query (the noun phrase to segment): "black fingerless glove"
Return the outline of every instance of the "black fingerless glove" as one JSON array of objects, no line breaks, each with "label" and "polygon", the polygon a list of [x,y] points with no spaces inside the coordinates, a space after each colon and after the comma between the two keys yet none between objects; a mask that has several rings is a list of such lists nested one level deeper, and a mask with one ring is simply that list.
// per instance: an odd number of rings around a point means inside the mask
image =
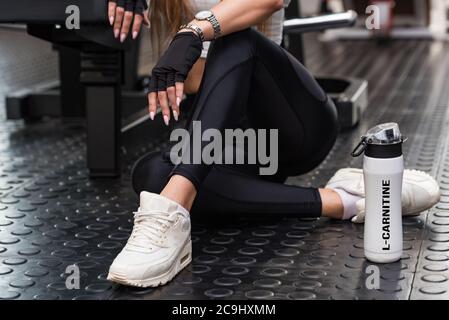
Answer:
[{"label": "black fingerless glove", "polygon": [[189,72],[192,68],[196,61],[200,58],[202,50],[202,42],[199,37],[199,36],[192,32],[183,32],[176,35],[163,55],[152,71],[152,75],[149,87],[149,92],[164,91],[169,87],[174,86],[176,82],[184,82],[186,79]]},{"label": "black fingerless glove", "polygon": [[117,0],[117,6],[125,9],[125,11],[129,11],[135,13],[133,14],[138,14],[143,15],[144,11],[148,9],[148,5],[146,0]]}]

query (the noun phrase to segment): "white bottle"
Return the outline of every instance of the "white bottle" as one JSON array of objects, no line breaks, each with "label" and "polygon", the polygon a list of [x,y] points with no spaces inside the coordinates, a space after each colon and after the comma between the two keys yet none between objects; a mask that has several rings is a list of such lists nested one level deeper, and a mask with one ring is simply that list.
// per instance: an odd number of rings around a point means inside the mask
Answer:
[{"label": "white bottle", "polygon": [[401,200],[404,165],[402,150],[402,144],[406,139],[402,136],[397,123],[385,123],[377,126],[369,130],[353,153],[353,157],[364,153],[363,165],[366,203],[365,205],[364,248],[365,257],[369,260],[376,263],[391,263],[399,260],[402,255],[403,247],[402,212]]}]

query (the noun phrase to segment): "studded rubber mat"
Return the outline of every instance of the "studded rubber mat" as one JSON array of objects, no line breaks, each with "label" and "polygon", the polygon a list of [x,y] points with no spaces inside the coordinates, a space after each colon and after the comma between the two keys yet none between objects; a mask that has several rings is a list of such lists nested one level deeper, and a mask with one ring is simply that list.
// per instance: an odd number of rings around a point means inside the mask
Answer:
[{"label": "studded rubber mat", "polygon": [[[193,262],[168,285],[154,289],[135,289],[113,284],[104,279],[109,265],[125,243],[132,226],[132,213],[137,207],[137,197],[132,192],[128,175],[130,167],[139,155],[158,148],[159,142],[145,143],[143,139],[137,151],[124,149],[125,163],[122,178],[113,180],[89,180],[85,167],[85,136],[83,126],[51,120],[26,125],[21,122],[0,122],[0,299],[449,299],[449,114],[447,110],[449,98],[449,45],[442,42],[416,41],[395,41],[384,47],[365,41],[319,43],[310,35],[306,40],[307,65],[312,71],[319,74],[365,78],[370,82],[370,106],[358,128],[342,134],[334,149],[320,166],[309,174],[288,180],[291,184],[322,187],[337,169],[348,166],[361,167],[360,159],[352,159],[349,154],[355,142],[368,128],[381,122],[397,121],[409,138],[405,146],[406,166],[426,171],[439,180],[443,194],[441,202],[434,208],[416,217],[404,219],[404,253],[400,262],[381,266],[381,285],[379,290],[368,290],[365,285],[367,263],[363,256],[363,225],[324,219],[290,219],[250,220],[243,218],[227,219],[210,214],[211,220],[192,217]],[[10,67],[15,55],[11,54],[7,63],[3,40],[0,44],[0,109],[3,109],[1,93],[25,85],[30,75],[16,74]],[[17,52],[32,52],[34,58],[27,62],[30,68],[39,57],[48,62],[45,71],[28,69],[26,63],[19,70],[28,70],[38,82],[57,75],[50,73],[55,67],[45,50],[26,51],[24,47],[44,44],[26,41],[15,35],[8,45],[17,41]],[[81,271],[81,288],[70,290],[66,288],[66,268],[74,263]],[[8,36],[8,32],[0,30],[1,36]]]}]

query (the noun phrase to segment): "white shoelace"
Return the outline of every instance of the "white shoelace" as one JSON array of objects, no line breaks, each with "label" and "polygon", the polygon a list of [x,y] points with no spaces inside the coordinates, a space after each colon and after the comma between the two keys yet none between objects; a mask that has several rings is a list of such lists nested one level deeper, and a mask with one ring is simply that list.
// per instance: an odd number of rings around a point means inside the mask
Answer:
[{"label": "white shoelace", "polygon": [[170,217],[168,213],[140,211],[134,213],[134,226],[130,237],[128,243],[135,246],[150,249],[151,244],[159,247],[163,247],[163,241],[165,233],[175,220],[174,216]]}]

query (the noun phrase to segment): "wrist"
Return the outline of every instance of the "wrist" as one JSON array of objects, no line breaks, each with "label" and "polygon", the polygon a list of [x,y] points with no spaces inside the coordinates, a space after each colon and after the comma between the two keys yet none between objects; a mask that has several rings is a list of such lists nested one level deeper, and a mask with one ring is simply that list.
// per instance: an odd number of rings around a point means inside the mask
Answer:
[{"label": "wrist", "polygon": [[212,31],[211,35],[211,39],[216,39],[222,35],[222,32],[220,22],[215,14],[212,10],[205,10],[198,12],[195,16],[195,20],[199,22],[206,23],[208,27],[204,26],[208,29]]},{"label": "wrist", "polygon": [[198,35],[203,42],[206,41],[210,41],[214,39],[214,30],[209,26],[211,25],[207,22],[205,23],[204,21],[192,20],[192,21],[185,25],[183,25],[179,28],[178,33],[181,32],[185,32],[187,31],[192,32]]},{"label": "wrist", "polygon": [[206,41],[204,35],[204,34],[201,28],[193,24],[189,24],[185,25],[182,25],[179,29],[178,33],[182,33],[189,32],[195,34],[201,41],[202,42]]},{"label": "wrist", "polygon": [[178,32],[184,32],[186,31],[193,32],[198,35],[203,42],[206,41],[210,41],[214,39],[214,34],[215,36],[214,30],[209,22],[205,21],[193,20],[191,22],[186,25],[181,26]]},{"label": "wrist", "polygon": [[191,23],[196,25],[202,29],[204,36],[206,41],[210,41],[214,39],[215,37],[215,33],[213,28],[211,24],[207,21],[202,20],[198,20],[194,19]]},{"label": "wrist", "polygon": [[185,33],[189,32],[194,34],[198,36],[199,37],[201,36],[195,31],[191,29],[187,28],[182,28],[180,29],[179,29],[177,33]]}]

